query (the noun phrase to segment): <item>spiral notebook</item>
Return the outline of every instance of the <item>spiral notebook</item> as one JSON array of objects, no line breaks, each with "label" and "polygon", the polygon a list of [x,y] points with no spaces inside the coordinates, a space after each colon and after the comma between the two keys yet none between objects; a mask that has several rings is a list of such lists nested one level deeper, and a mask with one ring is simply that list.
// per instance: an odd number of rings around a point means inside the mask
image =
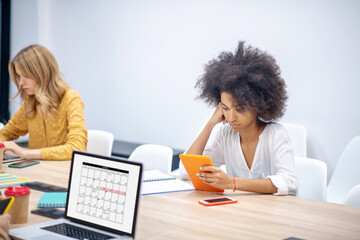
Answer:
[{"label": "spiral notebook", "polygon": [[190,184],[186,182],[180,180],[174,177],[164,173],[158,170],[147,170],[149,171],[144,171],[143,176],[143,178],[141,186],[141,195],[145,195],[165,193],[173,192],[184,191],[194,190],[194,187]]},{"label": "spiral notebook", "polygon": [[65,208],[66,204],[67,192],[44,192],[39,201],[37,205],[38,208]]},{"label": "spiral notebook", "polygon": [[160,181],[175,180],[176,178],[170,175],[164,173],[159,170],[148,170],[143,172],[143,178],[142,182],[153,182]]}]

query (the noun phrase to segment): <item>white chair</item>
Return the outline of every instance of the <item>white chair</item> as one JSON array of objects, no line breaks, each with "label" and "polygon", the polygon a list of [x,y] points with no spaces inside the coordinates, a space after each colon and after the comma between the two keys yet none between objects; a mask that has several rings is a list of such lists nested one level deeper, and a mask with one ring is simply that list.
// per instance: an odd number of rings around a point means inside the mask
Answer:
[{"label": "white chair", "polygon": [[302,198],[307,198],[317,200],[326,201],[327,181],[327,164],[319,160],[309,158],[305,158],[295,157],[295,163],[296,171],[298,179],[298,196]]},{"label": "white chair", "polygon": [[289,135],[289,136],[294,148],[294,155],[297,157],[307,157],[307,131],[305,127],[301,125],[297,124],[287,123],[281,123],[286,129]]},{"label": "white chair", "polygon": [[328,202],[341,203],[344,201],[346,195],[350,190],[353,187],[360,184],[360,135],[352,139],[347,145],[343,151],[339,159],[335,168],[327,189],[328,193]]},{"label": "white chair", "polygon": [[88,130],[88,141],[87,148],[88,152],[106,156],[111,156],[112,148],[114,139],[114,135],[112,133],[104,131],[98,130]]},{"label": "white chair", "polygon": [[151,144],[144,144],[139,146],[133,151],[129,157],[129,160],[143,163],[144,170],[152,170],[156,169],[161,171],[165,173],[171,173],[171,169],[173,156],[173,151],[171,147],[161,145]]},{"label": "white chair", "polygon": [[344,201],[343,202],[344,205],[359,207],[360,207],[360,184],[358,185],[357,185],[350,190],[346,196]]}]

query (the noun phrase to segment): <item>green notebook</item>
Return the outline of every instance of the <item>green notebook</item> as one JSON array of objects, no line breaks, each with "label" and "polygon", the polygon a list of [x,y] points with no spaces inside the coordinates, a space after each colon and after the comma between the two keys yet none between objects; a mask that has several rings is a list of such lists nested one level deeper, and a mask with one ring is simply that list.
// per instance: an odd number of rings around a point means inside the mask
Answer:
[{"label": "green notebook", "polygon": [[44,192],[39,201],[37,205],[38,208],[65,208],[66,204],[67,194],[67,192]]}]

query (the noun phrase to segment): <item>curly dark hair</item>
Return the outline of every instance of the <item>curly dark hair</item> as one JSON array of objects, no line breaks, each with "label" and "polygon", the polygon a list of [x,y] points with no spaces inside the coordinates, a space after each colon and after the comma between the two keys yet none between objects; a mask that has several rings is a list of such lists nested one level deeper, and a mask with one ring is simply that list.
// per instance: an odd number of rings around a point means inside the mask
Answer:
[{"label": "curly dark hair", "polygon": [[208,62],[205,66],[205,72],[196,83],[195,87],[200,89],[200,93],[199,98],[212,105],[216,105],[221,101],[220,96],[223,91],[229,94],[242,106],[246,107],[257,114],[258,118],[263,121],[268,122],[275,121],[282,117],[285,111],[287,98],[286,85],[280,74],[280,70],[274,58],[265,52],[251,46],[245,47],[245,42],[240,41],[237,49],[234,54],[230,52],[223,52],[216,58]]}]

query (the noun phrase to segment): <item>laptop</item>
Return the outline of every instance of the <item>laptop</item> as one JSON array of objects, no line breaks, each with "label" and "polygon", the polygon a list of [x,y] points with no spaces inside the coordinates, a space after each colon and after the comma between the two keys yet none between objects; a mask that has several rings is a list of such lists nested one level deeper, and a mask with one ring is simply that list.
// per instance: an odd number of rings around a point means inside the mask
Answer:
[{"label": "laptop", "polygon": [[8,163],[17,161],[24,160],[24,159],[16,155],[8,154],[4,153],[3,156],[3,163]]},{"label": "laptop", "polygon": [[72,158],[65,212],[65,218],[45,222],[38,224],[12,229],[10,229],[9,234],[13,239],[35,239],[40,240],[51,239],[53,240],[62,239],[133,239],[134,237],[139,198],[142,170],[142,164],[93,154],[79,151],[73,151]]}]

